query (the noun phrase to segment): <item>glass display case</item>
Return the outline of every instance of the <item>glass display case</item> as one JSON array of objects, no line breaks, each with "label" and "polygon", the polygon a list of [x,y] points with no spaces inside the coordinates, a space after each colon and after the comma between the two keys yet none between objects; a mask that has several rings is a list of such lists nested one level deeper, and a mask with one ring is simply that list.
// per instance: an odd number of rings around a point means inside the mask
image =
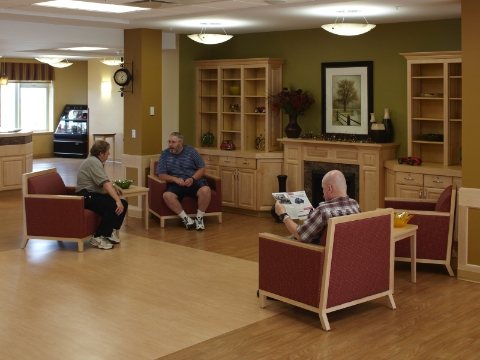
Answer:
[{"label": "glass display case", "polygon": [[88,105],[66,105],[64,108],[54,135],[54,154],[58,156],[69,156],[86,157],[88,154]]}]

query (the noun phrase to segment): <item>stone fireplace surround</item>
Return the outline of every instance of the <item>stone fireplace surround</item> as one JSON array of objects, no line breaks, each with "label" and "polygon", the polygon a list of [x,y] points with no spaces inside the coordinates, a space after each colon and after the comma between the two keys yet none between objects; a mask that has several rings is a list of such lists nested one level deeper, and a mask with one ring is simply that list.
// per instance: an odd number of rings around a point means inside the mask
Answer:
[{"label": "stone fireplace surround", "polygon": [[287,181],[287,191],[305,190],[310,180],[310,197],[311,195],[311,168],[308,177],[304,167],[317,166],[323,165],[310,165],[310,163],[327,163],[340,170],[342,165],[358,165],[358,171],[359,203],[362,211],[370,211],[384,206],[385,188],[385,174],[384,161],[395,158],[395,151],[399,143],[385,143],[381,144],[369,143],[351,143],[298,139],[283,138],[278,140],[284,145],[284,174],[288,176]]}]

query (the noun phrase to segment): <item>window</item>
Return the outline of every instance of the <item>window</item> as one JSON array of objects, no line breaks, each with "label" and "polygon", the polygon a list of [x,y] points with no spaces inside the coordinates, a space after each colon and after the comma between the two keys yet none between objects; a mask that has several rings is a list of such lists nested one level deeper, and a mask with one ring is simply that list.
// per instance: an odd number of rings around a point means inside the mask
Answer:
[{"label": "window", "polygon": [[53,97],[51,94],[53,87],[51,83],[37,83],[27,82],[15,83],[11,82],[7,85],[2,85],[0,89],[0,126],[4,128],[21,128],[28,131],[51,131],[53,123],[50,108],[52,107]]}]

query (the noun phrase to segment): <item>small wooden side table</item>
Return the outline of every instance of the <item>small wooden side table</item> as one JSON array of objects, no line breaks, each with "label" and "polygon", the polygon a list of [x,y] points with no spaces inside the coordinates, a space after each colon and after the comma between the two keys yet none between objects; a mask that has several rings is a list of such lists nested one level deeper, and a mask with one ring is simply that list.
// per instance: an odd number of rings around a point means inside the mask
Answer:
[{"label": "small wooden side table", "polygon": [[407,224],[405,227],[397,228],[394,227],[392,235],[393,237],[393,241],[395,242],[409,237],[410,239],[411,266],[411,279],[412,283],[416,283],[416,232],[419,226],[411,224]]},{"label": "small wooden side table", "polygon": [[[149,188],[132,185],[127,189],[122,189],[123,194],[122,196],[128,202],[127,198],[129,197],[136,196],[142,196],[143,198],[143,209],[145,221],[145,229],[148,230],[149,228],[148,222],[149,216],[148,200],[148,196]],[[128,224],[128,209],[125,218],[125,224]]]},{"label": "small wooden side table", "polygon": [[105,141],[107,137],[108,138],[112,138],[112,143],[110,144],[111,148],[111,153],[113,157],[113,162],[115,165],[115,137],[116,133],[94,133],[92,134],[94,142],[97,138],[98,138]]}]

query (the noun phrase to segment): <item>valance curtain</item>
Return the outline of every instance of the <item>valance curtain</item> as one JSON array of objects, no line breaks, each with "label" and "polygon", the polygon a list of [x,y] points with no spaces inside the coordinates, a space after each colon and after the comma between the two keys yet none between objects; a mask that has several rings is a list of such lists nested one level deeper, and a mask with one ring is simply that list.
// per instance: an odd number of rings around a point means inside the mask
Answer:
[{"label": "valance curtain", "polygon": [[54,68],[47,64],[33,63],[13,63],[9,62],[3,63],[0,58],[0,68],[1,70],[0,75],[4,74],[8,77],[9,81],[54,81]]}]

